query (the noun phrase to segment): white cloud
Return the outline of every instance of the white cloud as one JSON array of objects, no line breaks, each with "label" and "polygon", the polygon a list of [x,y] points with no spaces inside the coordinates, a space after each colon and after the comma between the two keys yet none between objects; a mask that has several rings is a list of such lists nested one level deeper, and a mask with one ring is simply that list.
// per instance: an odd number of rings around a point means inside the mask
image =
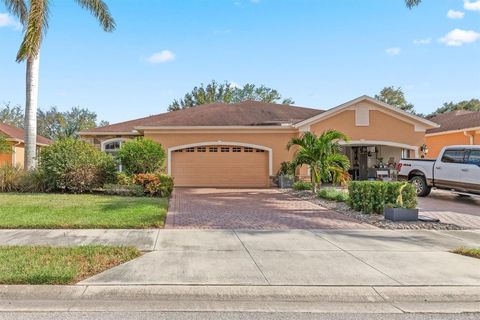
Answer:
[{"label": "white cloud", "polygon": [[5,27],[12,27],[15,29],[19,29],[21,28],[21,24],[10,15],[7,13],[0,13],[0,28]]},{"label": "white cloud", "polygon": [[474,1],[464,0],[464,7],[466,10],[475,11],[480,11],[480,0]]},{"label": "white cloud", "polygon": [[400,54],[401,52],[401,48],[393,47],[395,48],[389,48],[385,50],[386,53],[392,56],[395,56]]},{"label": "white cloud", "polygon": [[413,41],[414,44],[417,45],[427,45],[431,43],[432,41],[432,39],[430,38],[427,38],[423,39],[418,39]]},{"label": "white cloud", "polygon": [[480,39],[480,33],[474,32],[476,31],[468,30],[454,29],[448,33],[442,38],[439,41],[444,44],[448,46],[461,46],[464,44],[468,43],[472,43]]},{"label": "white cloud", "polygon": [[175,60],[175,54],[172,52],[168,50],[164,50],[153,54],[146,59],[148,62],[153,64],[164,63]]},{"label": "white cloud", "polygon": [[447,14],[447,17],[451,19],[463,19],[465,15],[465,13],[461,11],[449,10]]}]

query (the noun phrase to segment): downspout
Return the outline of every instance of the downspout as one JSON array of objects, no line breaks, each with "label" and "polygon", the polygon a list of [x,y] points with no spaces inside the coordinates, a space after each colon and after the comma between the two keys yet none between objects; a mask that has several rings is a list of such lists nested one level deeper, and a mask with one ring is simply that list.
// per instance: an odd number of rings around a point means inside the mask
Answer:
[{"label": "downspout", "polygon": [[22,145],[22,142],[18,142],[12,146],[13,150],[12,163],[13,166],[16,166],[16,147],[20,145],[21,143]]},{"label": "downspout", "polygon": [[474,145],[474,132],[473,134],[469,134],[468,131],[465,131],[463,132],[465,136],[469,137],[469,143],[470,145]]}]

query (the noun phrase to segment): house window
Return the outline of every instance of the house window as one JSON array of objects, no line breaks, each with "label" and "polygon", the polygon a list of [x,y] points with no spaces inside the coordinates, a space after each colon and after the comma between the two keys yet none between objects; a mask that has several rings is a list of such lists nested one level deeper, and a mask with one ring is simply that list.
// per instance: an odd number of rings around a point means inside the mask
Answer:
[{"label": "house window", "polygon": [[245,147],[244,150],[244,152],[253,152],[253,148],[247,147]]},{"label": "house window", "polygon": [[[108,140],[102,143],[102,151],[113,156],[113,158],[117,159],[118,154],[118,152],[120,149],[125,140],[123,139],[117,139],[113,140]],[[122,169],[122,164],[117,160],[117,171],[121,172],[123,168]]]},{"label": "house window", "polygon": [[209,152],[218,152],[218,148],[216,147],[210,147],[209,150]]},{"label": "house window", "polygon": [[178,149],[180,150],[174,150],[174,152],[179,153],[183,152],[183,149]]},{"label": "house window", "polygon": [[228,147],[221,147],[221,152],[230,152],[230,148]]},{"label": "house window", "polygon": [[261,149],[256,149],[256,152],[262,152],[262,153],[266,151]]},{"label": "house window", "polygon": [[197,152],[206,152],[206,147],[198,147],[197,150]]},{"label": "house window", "polygon": [[191,147],[189,148],[187,148],[185,149],[187,153],[191,152],[195,152],[195,148]]},{"label": "house window", "polygon": [[232,152],[241,152],[241,147],[233,147],[232,150]]}]

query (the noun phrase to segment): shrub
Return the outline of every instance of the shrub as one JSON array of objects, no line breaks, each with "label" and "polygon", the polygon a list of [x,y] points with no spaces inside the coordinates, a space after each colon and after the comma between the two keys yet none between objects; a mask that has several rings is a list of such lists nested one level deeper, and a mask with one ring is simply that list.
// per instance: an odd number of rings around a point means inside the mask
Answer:
[{"label": "shrub", "polygon": [[23,169],[13,166],[7,164],[0,166],[0,192],[13,192],[18,191],[18,189],[21,184],[21,182],[25,173]]},{"label": "shrub", "polygon": [[96,188],[101,187],[104,183],[113,182],[115,178],[116,166],[115,162],[111,155],[106,154],[84,141],[69,138],[55,142],[55,143],[42,149],[40,153],[40,157],[39,168],[45,173],[47,190],[58,190],[76,192],[81,192],[90,191]]},{"label": "shrub", "polygon": [[118,157],[126,173],[132,175],[134,174],[151,173],[157,172],[163,168],[165,159],[165,152],[161,144],[145,138],[140,137],[135,139],[124,142],[121,147],[118,153]]},{"label": "shrub", "polygon": [[349,198],[348,192],[340,190],[333,188],[322,188],[317,193],[318,197],[329,200],[341,202],[347,202]]},{"label": "shrub", "polygon": [[45,192],[46,188],[46,179],[45,175],[43,171],[37,168],[27,171],[25,171],[21,179],[19,189],[16,191],[23,192]]},{"label": "shrub", "polygon": [[111,184],[106,184],[103,188],[103,192],[108,195],[130,196],[136,197],[140,197],[144,195],[144,190],[142,186],[138,185],[131,185]]},{"label": "shrub", "polygon": [[293,189],[298,191],[305,190],[312,190],[312,184],[310,182],[300,181],[296,181],[293,185]]},{"label": "shrub", "polygon": [[146,173],[144,174],[138,174],[133,177],[134,183],[143,187],[144,193],[151,196],[155,196],[168,197],[172,193],[173,189],[173,178],[163,173]]},{"label": "shrub", "polygon": [[117,172],[116,175],[116,179],[115,179],[117,184],[120,185],[126,186],[133,185],[133,178],[132,176],[127,174],[124,172]]},{"label": "shrub", "polygon": [[290,162],[286,161],[288,162],[283,161],[285,162],[282,162],[280,168],[278,172],[278,176],[295,176],[295,171],[296,167],[294,163]]},{"label": "shrub", "polygon": [[[389,205],[399,206],[405,208],[415,208],[417,204],[417,198],[414,186],[405,182],[393,182],[371,181],[351,181],[348,188],[350,200],[348,201],[351,208],[357,211],[361,211],[367,214],[374,213],[382,214],[386,206]],[[399,204],[397,200],[400,194],[401,193],[403,204]]]}]

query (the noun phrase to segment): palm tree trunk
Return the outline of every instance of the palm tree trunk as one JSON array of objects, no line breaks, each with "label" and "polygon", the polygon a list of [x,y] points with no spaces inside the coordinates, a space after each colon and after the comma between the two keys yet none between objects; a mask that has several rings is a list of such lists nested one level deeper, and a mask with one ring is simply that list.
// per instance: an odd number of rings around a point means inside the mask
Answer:
[{"label": "palm tree trunk", "polygon": [[26,72],[26,95],[25,118],[24,126],[25,128],[25,154],[24,165],[25,169],[32,169],[36,167],[36,150],[37,128],[37,119],[38,97],[39,73],[39,54],[35,57],[30,57],[27,59]]}]

